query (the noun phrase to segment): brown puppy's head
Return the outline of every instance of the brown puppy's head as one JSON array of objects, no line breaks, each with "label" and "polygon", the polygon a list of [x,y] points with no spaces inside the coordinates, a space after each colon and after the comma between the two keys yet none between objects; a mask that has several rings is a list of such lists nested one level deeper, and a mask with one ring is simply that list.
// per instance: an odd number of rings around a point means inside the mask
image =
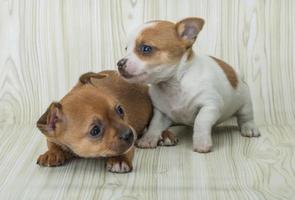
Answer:
[{"label": "brown puppy's head", "polygon": [[116,156],[127,152],[132,146],[136,137],[133,129],[127,124],[127,120],[124,112],[124,108],[114,99],[109,95],[90,84],[86,84],[76,88],[63,98],[60,103],[52,103],[46,111],[37,122],[37,126],[47,139],[65,148],[67,148],[79,156],[84,157],[103,157]]},{"label": "brown puppy's head", "polygon": [[200,18],[186,18],[175,24],[168,21],[153,21],[142,25],[130,35],[126,50],[128,54],[117,63],[120,74],[128,81],[133,82],[156,83],[170,78],[174,73],[177,66],[182,62],[189,60],[192,54],[192,46],[196,39],[204,24],[204,20]]}]

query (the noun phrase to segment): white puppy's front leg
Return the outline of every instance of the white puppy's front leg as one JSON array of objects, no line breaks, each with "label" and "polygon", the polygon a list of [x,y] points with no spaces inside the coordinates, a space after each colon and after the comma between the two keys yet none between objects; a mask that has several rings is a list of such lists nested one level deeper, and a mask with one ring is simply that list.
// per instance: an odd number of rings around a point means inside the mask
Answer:
[{"label": "white puppy's front leg", "polygon": [[160,140],[162,132],[171,126],[172,122],[169,118],[160,111],[158,109],[154,108],[153,113],[153,117],[151,121],[147,131],[143,136],[143,137],[138,140],[137,139],[136,145],[141,148],[155,148],[157,145],[159,140]]},{"label": "white puppy's front leg", "polygon": [[218,108],[210,106],[205,106],[200,109],[199,113],[198,113],[194,123],[193,144],[194,151],[201,153],[206,153],[211,151],[212,147],[212,141],[211,134],[212,126],[216,123],[220,116],[220,112]]}]

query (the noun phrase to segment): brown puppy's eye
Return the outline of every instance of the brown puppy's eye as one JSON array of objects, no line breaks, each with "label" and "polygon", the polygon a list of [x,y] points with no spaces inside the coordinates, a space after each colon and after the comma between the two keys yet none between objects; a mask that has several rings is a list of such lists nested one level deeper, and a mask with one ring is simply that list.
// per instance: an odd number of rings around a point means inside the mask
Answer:
[{"label": "brown puppy's eye", "polygon": [[102,128],[98,125],[96,125],[91,129],[90,134],[92,137],[97,137],[101,134],[102,130]]},{"label": "brown puppy's eye", "polygon": [[123,108],[119,105],[118,104],[115,108],[116,113],[121,117],[125,116],[124,115],[124,111]]}]

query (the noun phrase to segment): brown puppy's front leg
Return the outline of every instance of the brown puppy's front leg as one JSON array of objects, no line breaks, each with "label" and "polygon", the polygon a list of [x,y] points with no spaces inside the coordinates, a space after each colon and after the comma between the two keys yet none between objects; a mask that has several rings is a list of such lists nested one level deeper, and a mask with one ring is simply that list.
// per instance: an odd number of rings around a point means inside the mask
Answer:
[{"label": "brown puppy's front leg", "polygon": [[47,141],[48,151],[38,157],[37,164],[41,165],[39,166],[44,166],[51,167],[63,165],[67,160],[68,160],[75,156],[73,154],[62,149],[62,148],[55,144],[51,142]]},{"label": "brown puppy's front leg", "polygon": [[132,163],[132,162],[134,155],[134,147],[132,147],[127,153],[120,156],[113,157],[107,158],[106,165],[107,170],[114,173],[124,173],[131,172],[133,168]]}]

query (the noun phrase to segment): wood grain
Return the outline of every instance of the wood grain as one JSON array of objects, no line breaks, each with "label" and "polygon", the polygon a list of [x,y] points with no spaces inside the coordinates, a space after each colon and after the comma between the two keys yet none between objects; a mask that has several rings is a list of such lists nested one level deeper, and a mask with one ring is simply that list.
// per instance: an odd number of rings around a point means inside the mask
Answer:
[{"label": "wood grain", "polygon": [[[212,0],[74,0],[0,0],[0,199],[63,199],[67,198],[80,199],[249,199],[295,199],[295,126],[295,0],[224,0],[220,1]],[[254,105],[255,119],[262,131],[262,137],[258,139],[250,139],[240,137],[233,128],[220,128],[214,138],[215,148],[213,153],[203,155],[192,152],[190,136],[183,136],[179,146],[170,148],[159,148],[155,150],[137,150],[135,161],[136,171],[127,175],[113,175],[105,172],[103,162],[95,160],[84,160],[74,161],[64,167],[51,169],[36,167],[35,162],[37,157],[45,148],[45,142],[34,126],[35,122],[51,101],[58,100],[74,85],[81,73],[106,69],[115,69],[117,60],[123,55],[127,34],[137,25],[149,20],[162,19],[176,21],[188,16],[199,16],[205,19],[206,23],[194,48],[200,54],[209,54],[224,59],[242,74],[249,85]]]},{"label": "wood grain", "polygon": [[235,127],[221,127],[216,129],[213,136],[214,146],[214,152],[207,154],[200,154],[193,152],[191,139],[192,133],[189,129],[178,129],[180,136],[180,143],[174,147],[161,147],[151,150],[136,149],[136,154],[134,162],[135,170],[129,174],[113,174],[105,171],[103,160],[81,159],[72,161],[65,166],[52,168],[40,167],[36,164],[36,159],[45,149],[45,141],[43,137],[33,126],[13,125],[2,126],[0,133],[1,145],[0,157],[1,161],[0,170],[0,199],[136,199],[247,199],[295,199],[295,181],[294,177],[295,161],[295,139],[294,135],[295,126],[273,126],[261,127],[262,137],[251,139],[240,136]]},{"label": "wood grain", "polygon": [[49,103],[62,97],[76,81],[81,73],[89,71],[99,71],[103,69],[115,69],[116,62],[124,53],[124,48],[128,32],[137,25],[151,19],[165,19],[176,21],[187,16],[199,16],[205,18],[206,24],[195,46],[198,53],[214,55],[227,61],[243,74],[250,87],[253,100],[256,120],[258,124],[293,124],[295,119],[295,69],[294,65],[295,49],[295,3],[291,0],[277,1],[247,0],[228,0],[222,1],[206,0],[151,0],[147,1],[121,0],[82,1],[34,0],[23,1],[17,0],[0,1],[0,42],[1,46],[0,61],[0,123],[18,123],[22,124],[34,122]]}]

